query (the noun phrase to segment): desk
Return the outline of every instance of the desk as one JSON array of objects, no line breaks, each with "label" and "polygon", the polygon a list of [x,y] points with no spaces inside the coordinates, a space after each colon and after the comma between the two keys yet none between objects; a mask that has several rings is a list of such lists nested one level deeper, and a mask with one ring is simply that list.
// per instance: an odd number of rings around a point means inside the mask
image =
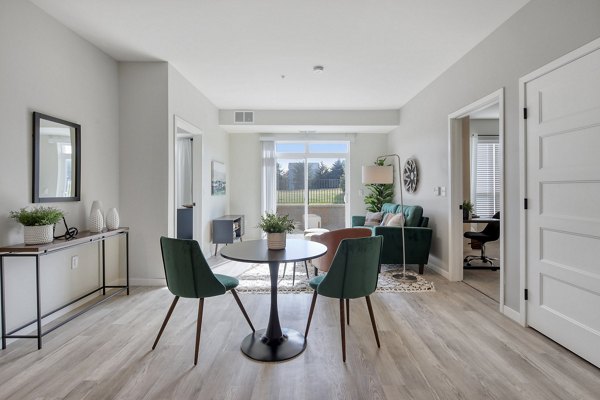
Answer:
[{"label": "desk", "polygon": [[258,330],[244,338],[241,345],[242,352],[254,360],[268,362],[283,361],[295,357],[304,351],[306,347],[306,341],[303,335],[297,331],[281,327],[278,314],[277,295],[278,270],[281,262],[289,262],[306,261],[324,255],[327,251],[326,246],[315,242],[298,239],[288,239],[284,250],[268,250],[266,240],[257,240],[234,243],[222,249],[221,254],[224,258],[236,261],[258,263],[268,263],[269,267],[271,283],[271,300],[269,321],[266,329]]},{"label": "desk", "polygon": [[[42,337],[87,311],[125,290],[129,296],[129,258],[128,253],[129,229],[125,227],[114,230],[97,233],[92,233],[87,231],[81,232],[74,239],[68,240],[56,240],[47,244],[31,245],[19,244],[0,248],[0,286],[2,337],[2,349],[6,349],[6,338],[17,338],[38,339],[38,349],[42,349]],[[42,256],[89,243],[100,243],[102,252],[101,264],[102,268],[102,286],[67,303],[43,315],[41,313],[40,278],[40,260]],[[37,314],[36,319],[6,333],[6,322],[5,309],[6,305],[5,294],[4,259],[8,257],[35,257],[36,281],[36,292]],[[105,266],[105,240],[120,235],[124,235],[126,240],[126,286],[116,286],[106,285]],[[100,301],[77,312],[46,331],[42,331],[42,319],[101,290],[103,295],[106,296],[106,289],[115,288],[119,289]],[[15,333],[36,322],[37,322],[37,335],[15,335]]]}]

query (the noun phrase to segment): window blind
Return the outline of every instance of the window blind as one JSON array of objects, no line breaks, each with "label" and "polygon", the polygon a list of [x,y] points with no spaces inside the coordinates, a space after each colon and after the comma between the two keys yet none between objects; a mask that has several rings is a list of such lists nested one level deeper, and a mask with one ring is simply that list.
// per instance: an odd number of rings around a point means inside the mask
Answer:
[{"label": "window blind", "polygon": [[499,136],[488,136],[474,135],[473,139],[472,176],[473,187],[472,188],[472,201],[474,205],[474,212],[481,217],[492,217],[500,208],[500,175],[501,171],[499,147]]}]

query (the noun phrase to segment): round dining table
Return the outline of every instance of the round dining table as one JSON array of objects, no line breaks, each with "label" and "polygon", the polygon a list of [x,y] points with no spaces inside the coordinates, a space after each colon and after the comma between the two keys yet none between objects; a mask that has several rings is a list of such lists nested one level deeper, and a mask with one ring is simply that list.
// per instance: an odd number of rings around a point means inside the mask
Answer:
[{"label": "round dining table", "polygon": [[279,250],[268,250],[267,240],[256,240],[240,242],[228,245],[220,251],[223,258],[235,261],[253,263],[268,263],[269,267],[271,285],[270,298],[270,313],[267,327],[249,335],[244,338],[241,345],[241,351],[250,358],[258,361],[273,362],[288,360],[302,353],[306,347],[306,341],[304,335],[295,330],[281,327],[278,313],[277,296],[277,288],[279,267],[280,263],[305,261],[322,256],[327,252],[326,246],[315,242],[299,239],[287,239],[285,249]]}]

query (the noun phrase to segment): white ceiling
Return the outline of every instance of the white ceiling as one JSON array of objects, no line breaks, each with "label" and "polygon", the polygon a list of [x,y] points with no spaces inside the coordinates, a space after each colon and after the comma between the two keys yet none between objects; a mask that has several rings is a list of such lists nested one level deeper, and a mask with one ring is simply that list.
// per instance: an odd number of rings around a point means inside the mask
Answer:
[{"label": "white ceiling", "polygon": [[[62,23],[118,60],[129,61],[163,60],[170,62],[220,109],[366,109],[398,109],[523,6],[529,0],[381,0],[377,1],[355,0],[45,0],[30,0]],[[319,75],[312,73],[313,65],[324,65],[325,71]]]}]

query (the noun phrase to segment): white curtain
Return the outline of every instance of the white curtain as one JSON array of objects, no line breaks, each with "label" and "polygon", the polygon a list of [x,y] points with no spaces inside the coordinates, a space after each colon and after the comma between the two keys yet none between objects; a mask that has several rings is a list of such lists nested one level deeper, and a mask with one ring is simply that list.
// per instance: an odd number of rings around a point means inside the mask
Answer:
[{"label": "white curtain", "polygon": [[276,213],[277,188],[276,185],[277,184],[275,150],[275,141],[262,141],[262,182],[261,213],[266,212]]},{"label": "white curtain", "polygon": [[178,208],[184,205],[191,205],[193,201],[192,189],[193,185],[192,181],[193,177],[192,144],[192,138],[178,138],[176,142],[176,164],[177,177],[176,204]]}]

